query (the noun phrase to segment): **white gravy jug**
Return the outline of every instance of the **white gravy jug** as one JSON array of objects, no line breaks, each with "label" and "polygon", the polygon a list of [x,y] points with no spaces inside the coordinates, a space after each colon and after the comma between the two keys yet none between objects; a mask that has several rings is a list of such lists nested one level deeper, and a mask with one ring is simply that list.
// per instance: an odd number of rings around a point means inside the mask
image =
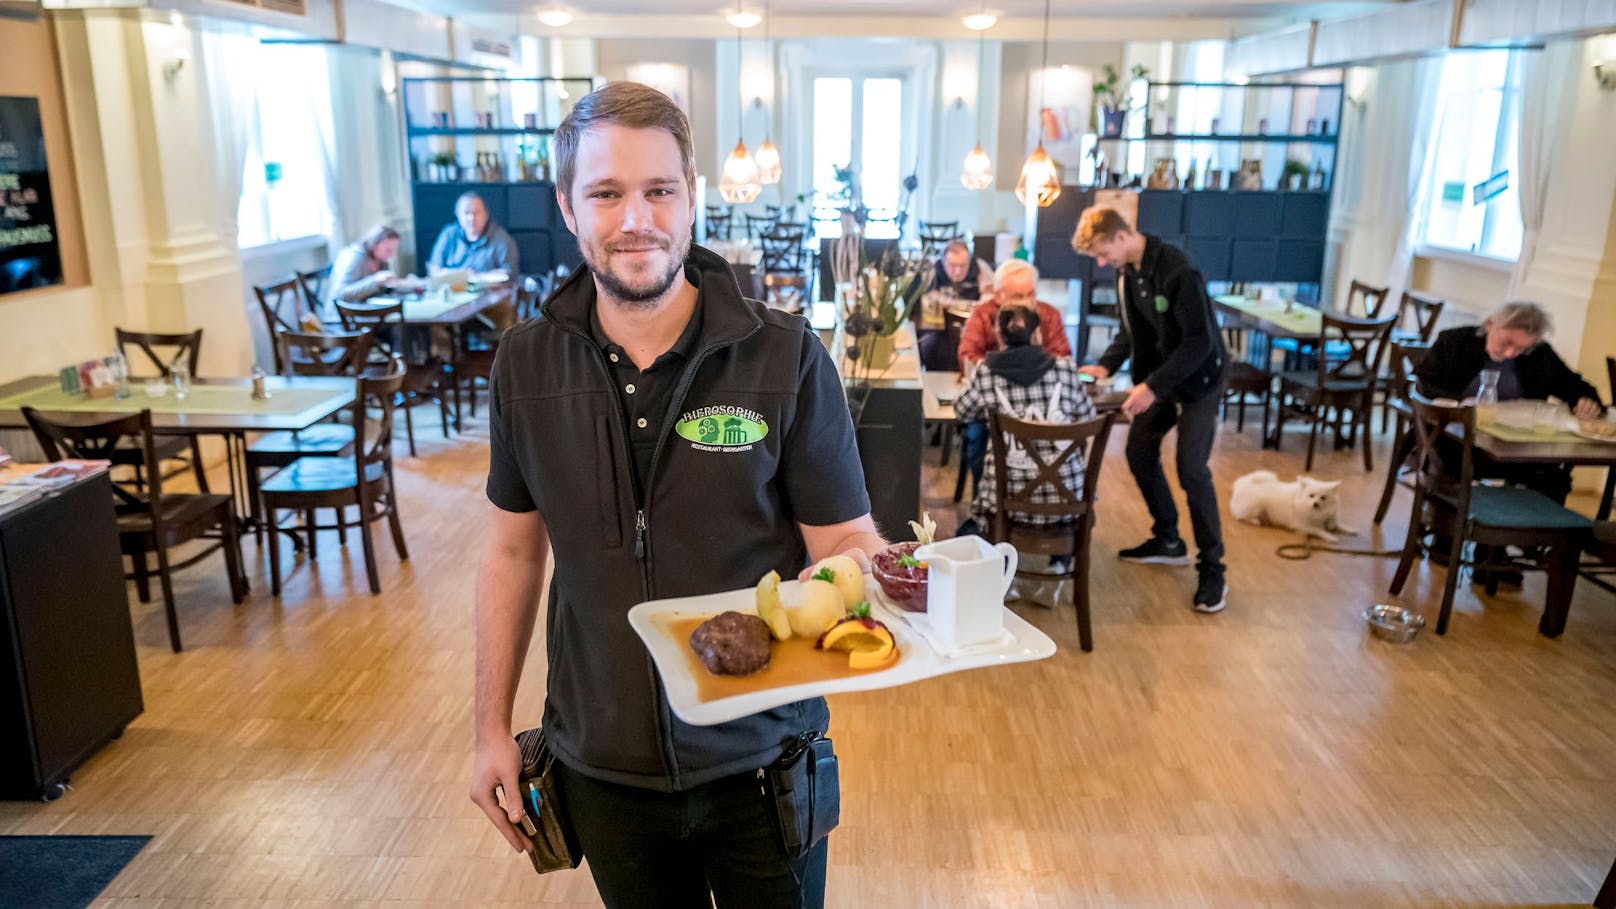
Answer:
[{"label": "white gravy jug", "polygon": [[991,544],[979,536],[972,535],[945,540],[919,547],[913,557],[928,564],[927,617],[934,632],[948,647],[957,648],[996,641],[1003,636],[1003,603],[1015,576],[1019,553],[1008,543]]}]

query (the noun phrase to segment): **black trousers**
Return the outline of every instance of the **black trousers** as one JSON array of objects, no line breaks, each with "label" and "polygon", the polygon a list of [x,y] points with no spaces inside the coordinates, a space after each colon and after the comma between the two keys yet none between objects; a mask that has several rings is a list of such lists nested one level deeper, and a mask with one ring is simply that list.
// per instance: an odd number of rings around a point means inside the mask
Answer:
[{"label": "black trousers", "polygon": [[1162,464],[1161,447],[1168,432],[1177,427],[1176,457],[1178,478],[1186,496],[1197,551],[1197,565],[1202,571],[1224,572],[1220,514],[1209,461],[1218,426],[1218,407],[1222,397],[1221,389],[1215,389],[1188,404],[1159,400],[1131,422],[1126,444],[1127,461],[1153,519],[1152,535],[1169,540],[1179,539],[1178,514]]},{"label": "black trousers", "polygon": [[567,810],[601,898],[609,909],[710,909],[820,909],[824,901],[828,839],[820,842],[802,860],[788,862],[770,817],[772,807],[762,792],[755,771],[725,778],[684,792],[664,793],[605,782],[584,775],[558,762]]}]

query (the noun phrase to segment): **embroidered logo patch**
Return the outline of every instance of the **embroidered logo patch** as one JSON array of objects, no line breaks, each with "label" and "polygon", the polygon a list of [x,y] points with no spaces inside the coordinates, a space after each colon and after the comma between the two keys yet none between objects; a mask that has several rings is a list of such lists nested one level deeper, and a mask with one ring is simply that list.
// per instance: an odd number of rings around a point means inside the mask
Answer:
[{"label": "embroidered logo patch", "polygon": [[1169,305],[1169,299],[1163,295],[1156,295],[1154,298],[1154,304],[1155,308],[1158,313],[1164,313],[1168,311]]},{"label": "embroidered logo patch", "polygon": [[716,405],[685,412],[675,426],[675,433],[690,442],[695,449],[705,451],[745,451],[768,435],[768,426],[759,413],[733,405]]}]

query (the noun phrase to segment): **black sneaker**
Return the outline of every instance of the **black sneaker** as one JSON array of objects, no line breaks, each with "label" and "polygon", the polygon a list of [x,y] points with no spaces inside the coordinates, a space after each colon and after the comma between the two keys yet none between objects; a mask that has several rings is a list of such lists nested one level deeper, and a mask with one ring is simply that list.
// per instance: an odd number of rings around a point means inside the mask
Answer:
[{"label": "black sneaker", "polygon": [[1117,554],[1120,560],[1138,563],[1176,565],[1187,565],[1190,561],[1185,542],[1181,539],[1168,541],[1158,537],[1153,537],[1144,543],[1129,549],[1122,550]]},{"label": "black sneaker", "polygon": [[1222,611],[1226,607],[1227,587],[1222,574],[1217,572],[1202,571],[1192,605],[1194,611],[1202,613],[1214,613]]}]

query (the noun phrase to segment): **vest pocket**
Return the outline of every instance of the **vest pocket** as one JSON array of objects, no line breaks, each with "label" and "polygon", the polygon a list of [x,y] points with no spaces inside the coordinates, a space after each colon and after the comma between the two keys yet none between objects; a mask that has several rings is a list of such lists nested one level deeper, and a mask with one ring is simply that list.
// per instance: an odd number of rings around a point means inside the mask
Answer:
[{"label": "vest pocket", "polygon": [[597,478],[597,502],[602,539],[605,546],[614,548],[621,547],[623,539],[615,460],[613,452],[611,419],[605,415],[597,415],[595,422],[595,459]]}]

